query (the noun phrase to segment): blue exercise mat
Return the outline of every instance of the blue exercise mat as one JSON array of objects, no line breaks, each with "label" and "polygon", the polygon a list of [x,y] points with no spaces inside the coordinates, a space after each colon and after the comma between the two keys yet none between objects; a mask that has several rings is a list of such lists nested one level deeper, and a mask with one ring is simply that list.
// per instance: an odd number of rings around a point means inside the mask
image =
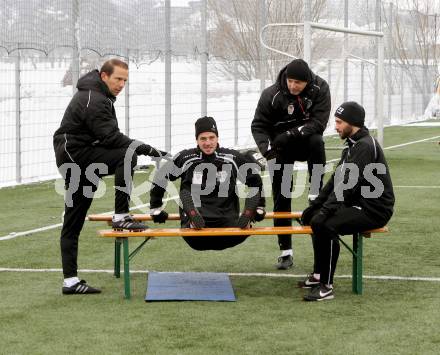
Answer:
[{"label": "blue exercise mat", "polygon": [[187,301],[191,300],[196,301],[236,301],[235,295],[228,274],[224,273],[192,272],[149,272],[147,286],[147,291],[145,301]]}]

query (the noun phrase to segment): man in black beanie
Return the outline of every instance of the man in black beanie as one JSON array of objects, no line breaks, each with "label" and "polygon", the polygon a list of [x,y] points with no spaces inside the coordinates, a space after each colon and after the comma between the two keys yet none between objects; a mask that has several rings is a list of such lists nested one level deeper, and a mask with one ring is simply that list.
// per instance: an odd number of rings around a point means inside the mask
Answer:
[{"label": "man in black beanie", "polygon": [[[327,124],[330,115],[331,103],[329,87],[326,81],[313,73],[306,62],[301,59],[295,59],[281,70],[275,84],[265,89],[261,95],[251,127],[254,139],[261,153],[268,161],[268,166],[271,178],[274,204],[274,211],[291,211],[292,170],[295,161],[307,161],[308,167],[310,186],[308,198],[312,200],[317,196],[322,185],[322,178],[326,161],[324,145],[322,136]],[[276,269],[289,269],[293,264],[292,240],[290,235],[278,235],[278,241],[281,252]],[[289,226],[292,222],[287,219],[274,219],[274,226]]]},{"label": "man in black beanie", "polygon": [[[199,229],[205,227],[239,227],[244,229],[248,228],[251,222],[263,220],[265,215],[265,200],[262,196],[262,182],[259,172],[259,165],[254,159],[235,150],[220,147],[218,143],[218,129],[214,118],[205,116],[197,120],[195,124],[196,148],[184,150],[179,153],[169,162],[156,172],[150,196],[151,215],[155,223],[164,223],[168,217],[168,213],[162,208],[164,195],[169,181],[181,180],[179,197],[182,205],[179,209],[182,227]],[[241,243],[246,239],[247,235],[242,236],[200,237],[183,237],[187,244],[195,250],[221,250],[235,246]],[[238,179],[248,186],[249,190],[242,213],[239,213],[240,207],[236,190]]]},{"label": "man in black beanie", "polygon": [[311,288],[311,292],[303,298],[307,301],[316,301],[334,299],[333,286],[333,279],[339,254],[339,235],[351,234],[381,227],[387,224],[393,213],[393,207],[395,202],[392,184],[387,163],[382,149],[377,141],[369,134],[369,130],[364,126],[365,114],[364,107],[353,101],[344,103],[338,107],[335,113],[335,127],[341,139],[346,139],[346,145],[335,171],[318,196],[303,213],[301,222],[305,225],[311,225],[313,232],[312,238],[314,251],[314,270],[305,280],[298,283],[300,288]]}]

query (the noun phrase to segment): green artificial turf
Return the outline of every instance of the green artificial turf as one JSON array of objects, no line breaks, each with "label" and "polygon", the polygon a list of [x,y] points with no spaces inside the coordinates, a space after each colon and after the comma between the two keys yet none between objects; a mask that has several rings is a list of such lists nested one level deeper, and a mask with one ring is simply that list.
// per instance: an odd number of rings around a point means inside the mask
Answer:
[{"label": "green artificial turf", "polygon": [[[12,268],[16,271],[0,271],[0,354],[418,354],[438,354],[440,346],[440,256],[440,146],[436,140],[385,150],[395,187],[396,200],[395,213],[389,224],[390,232],[364,241],[364,276],[432,277],[434,281],[364,279],[364,294],[360,296],[351,293],[351,280],[340,275],[351,275],[351,255],[343,248],[336,273],[334,300],[320,303],[306,303],[301,300],[305,291],[294,287],[300,276],[310,271],[312,264],[311,238],[303,236],[294,239],[295,267],[287,272],[276,271],[273,266],[279,253],[275,236],[253,237],[235,248],[219,252],[199,252],[191,250],[180,238],[151,240],[131,262],[131,269],[145,272],[132,274],[132,300],[123,299],[123,281],[104,271],[113,269],[113,241],[98,238],[95,231],[106,226],[96,222],[86,222],[80,240],[79,269],[99,270],[95,272],[80,272],[80,277],[104,290],[101,295],[61,296],[62,273],[43,269],[60,269],[59,241],[60,227],[0,242],[0,268]],[[147,281],[146,270],[165,271],[203,271],[232,273],[231,279],[238,302],[143,302]],[[0,236],[60,223],[64,199],[54,191],[54,181],[0,189]],[[396,145],[440,135],[440,127],[394,127],[385,129],[385,147]],[[113,210],[113,178],[104,179],[107,189],[105,196],[94,201],[89,213],[99,213]],[[306,189],[303,195],[293,200],[293,210],[302,210],[306,205]],[[148,179],[149,174],[136,174],[137,186]],[[329,150],[327,159],[335,159],[341,152]],[[328,145],[336,146],[341,141],[328,137]],[[175,213],[176,205],[171,201],[166,209]],[[148,193],[141,196],[142,203],[148,203]],[[272,200],[268,198],[268,210],[272,210]],[[276,274],[257,276],[253,273]],[[132,249],[140,242],[131,242]],[[32,273],[23,269],[36,269]]]}]

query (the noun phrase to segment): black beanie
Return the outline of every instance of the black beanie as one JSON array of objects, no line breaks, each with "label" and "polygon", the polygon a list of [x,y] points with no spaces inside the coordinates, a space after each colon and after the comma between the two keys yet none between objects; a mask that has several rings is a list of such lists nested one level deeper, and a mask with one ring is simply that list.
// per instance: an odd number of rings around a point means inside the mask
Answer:
[{"label": "black beanie", "polygon": [[290,79],[294,79],[302,81],[308,82],[311,80],[310,69],[308,65],[304,60],[300,59],[295,59],[286,66],[286,77]]},{"label": "black beanie", "polygon": [[205,132],[210,132],[215,133],[218,137],[218,132],[216,123],[213,117],[206,116],[199,118],[195,123],[195,135],[197,140],[199,134]]},{"label": "black beanie", "polygon": [[365,111],[363,107],[356,102],[352,101],[348,101],[343,103],[336,109],[335,116],[350,124],[354,126],[360,127],[364,127],[365,117]]}]

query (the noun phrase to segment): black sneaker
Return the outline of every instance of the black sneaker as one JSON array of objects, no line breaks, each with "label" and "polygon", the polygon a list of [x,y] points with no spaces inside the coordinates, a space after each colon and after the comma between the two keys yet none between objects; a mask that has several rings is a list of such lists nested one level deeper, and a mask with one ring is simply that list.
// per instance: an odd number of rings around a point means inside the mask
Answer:
[{"label": "black sneaker", "polygon": [[145,224],[141,222],[135,221],[131,215],[126,215],[122,220],[116,221],[112,221],[112,228],[116,230],[134,230],[139,231],[144,230],[148,228]]},{"label": "black sneaker", "polygon": [[278,263],[274,266],[279,270],[286,270],[292,267],[293,265],[293,258],[291,255],[287,255],[288,256],[279,257],[278,259]]},{"label": "black sneaker", "polygon": [[63,287],[62,289],[62,293],[67,295],[72,294],[94,294],[101,293],[101,290],[97,288],[94,288],[88,285],[87,284],[85,280],[81,280],[81,281],[70,287]]},{"label": "black sneaker", "polygon": [[304,296],[304,300],[307,301],[317,301],[330,300],[334,298],[334,296],[333,287],[329,288],[324,284],[319,284],[311,289],[310,293]]},{"label": "black sneaker", "polygon": [[320,281],[313,276],[313,272],[312,274],[308,274],[305,280],[297,282],[297,286],[300,288],[305,288],[303,289],[311,288],[315,286],[319,285]]},{"label": "black sneaker", "polygon": [[202,215],[200,213],[195,206],[190,192],[187,190],[181,190],[180,193],[180,197],[182,205],[182,208],[188,217],[190,221],[190,225],[194,228],[197,229],[201,229],[205,227],[205,222]]}]

